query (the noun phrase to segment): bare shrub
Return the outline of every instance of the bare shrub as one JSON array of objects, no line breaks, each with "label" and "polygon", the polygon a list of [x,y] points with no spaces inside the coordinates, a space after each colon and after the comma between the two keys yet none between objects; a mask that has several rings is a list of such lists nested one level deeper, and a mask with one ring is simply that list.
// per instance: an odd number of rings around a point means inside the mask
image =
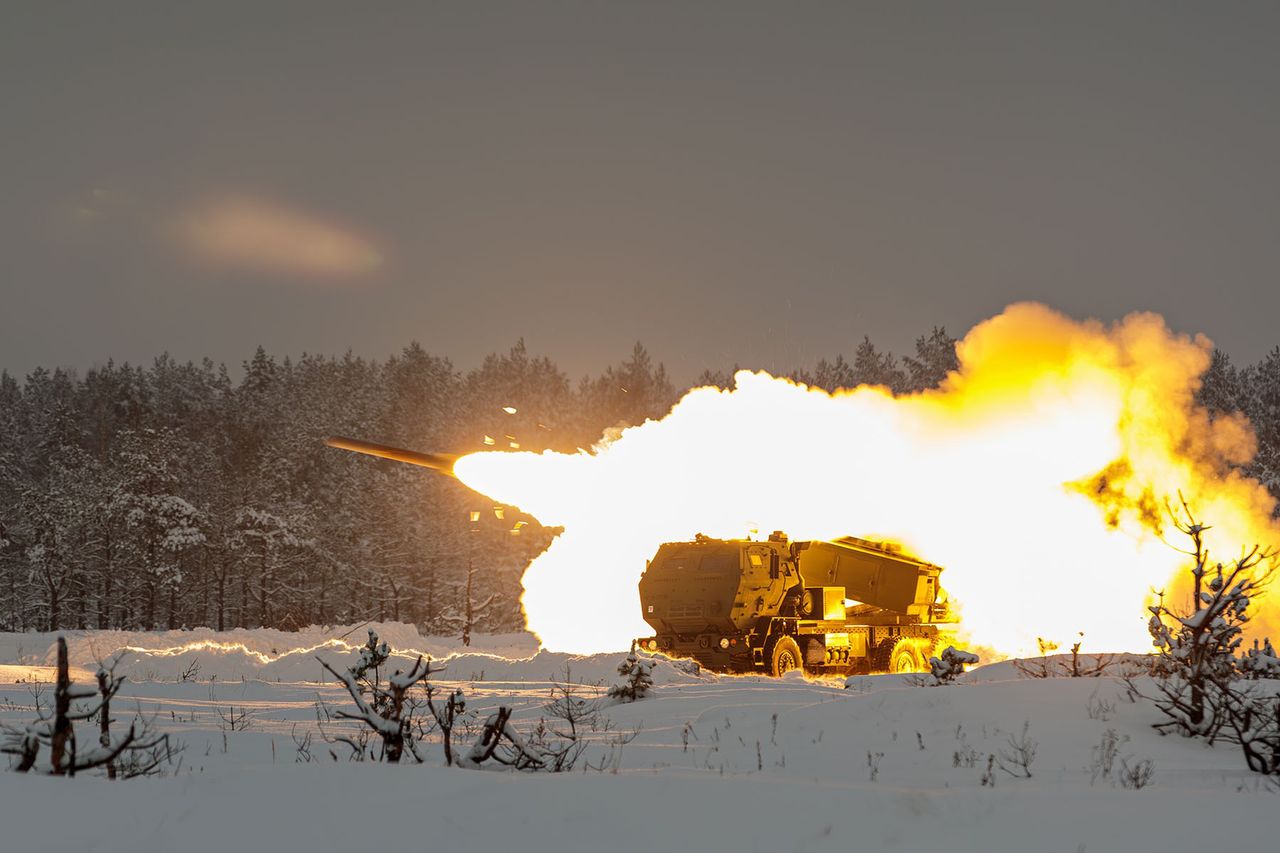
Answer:
[{"label": "bare shrub", "polygon": [[1119,748],[1130,739],[1126,736],[1121,736],[1114,729],[1108,728],[1104,733],[1100,742],[1097,746],[1091,748],[1092,758],[1090,768],[1092,785],[1101,779],[1110,779],[1114,766],[1119,754]]},{"label": "bare shrub", "polygon": [[183,683],[196,681],[199,675],[201,668],[197,658],[193,658],[182,671],[179,676],[179,682]]},{"label": "bare shrub", "polygon": [[586,746],[583,737],[587,729],[594,731],[602,726],[599,702],[581,695],[582,685],[573,683],[571,669],[566,665],[563,680],[553,680],[549,702],[544,708],[551,722],[547,723],[545,718],[540,720],[532,738],[535,746],[543,755],[548,769],[557,772],[573,768]]},{"label": "bare shrub", "polygon": [[242,706],[238,709],[233,705],[229,705],[225,708],[218,707],[217,712],[219,719],[218,727],[223,732],[245,731],[252,727],[254,720],[254,712]]},{"label": "bare shrub", "polygon": [[968,744],[960,744],[962,745],[953,752],[953,767],[959,768],[961,767],[972,768],[976,766],[979,755],[978,751]]},{"label": "bare shrub", "polygon": [[1086,706],[1087,714],[1090,719],[1107,722],[1116,711],[1116,701],[1105,699],[1099,696],[1096,689],[1090,696]]},{"label": "bare shrub", "polygon": [[[42,747],[48,747],[48,765],[43,770],[51,775],[67,776],[101,767],[110,779],[159,774],[177,750],[170,745],[168,735],[156,731],[151,720],[137,715],[124,736],[117,741],[111,734],[111,703],[126,679],[114,674],[115,662],[100,664],[96,677],[97,687],[75,685],[70,679],[67,647],[64,636],[57,637],[56,677],[52,708],[44,708],[42,689],[34,692],[36,720],[21,728],[5,727],[5,739],[0,751],[17,757],[13,769],[24,773],[36,769]],[[97,745],[91,748],[79,748],[75,723],[95,720],[99,726]],[[97,699],[95,703],[85,706],[74,704],[79,700]]]},{"label": "bare shrub", "polygon": [[618,771],[623,749],[640,732],[611,732],[612,722],[602,716],[600,700],[582,695],[584,686],[573,681],[571,670],[566,666],[563,678],[553,680],[549,700],[536,726],[525,736],[511,722],[512,710],[504,706],[488,718],[472,748],[457,764],[477,769],[490,761],[524,771],[566,772],[577,767],[589,744],[588,733],[606,733],[605,738],[595,737],[606,748],[598,762],[584,761],[585,769]]},{"label": "bare shrub", "polygon": [[295,745],[296,752],[295,763],[311,763],[313,759],[311,752],[312,740],[312,734],[311,730],[304,730],[302,737],[298,735],[296,724],[291,730],[291,738]]},{"label": "bare shrub", "polygon": [[1054,673],[1055,667],[1050,663],[1048,656],[1058,649],[1058,645],[1044,638],[1037,638],[1040,656],[1034,659],[1017,659],[1013,661],[1013,666],[1023,677],[1044,679],[1051,677]]},{"label": "bare shrub", "polygon": [[1002,770],[1012,776],[1023,778],[1032,778],[1031,766],[1034,761],[1038,747],[1038,742],[1029,736],[1029,721],[1025,721],[1020,735],[1010,734],[1007,739],[1008,749],[998,749],[997,764]]},{"label": "bare shrub", "polygon": [[[624,732],[615,732],[606,736],[603,742],[605,749],[597,763],[585,762],[587,768],[603,772],[607,771],[616,774],[620,768],[623,751],[624,747],[635,739],[639,734],[639,728]],[[758,765],[762,764],[762,757],[760,756],[759,745],[757,745],[757,757]]]},{"label": "bare shrub", "polygon": [[[436,687],[424,681],[425,700],[434,724],[434,728],[440,731],[446,765],[452,766],[455,762],[453,750],[453,733],[466,709],[466,699],[460,687],[450,691],[447,697],[437,704],[435,697]],[[418,739],[424,738],[429,732],[429,728],[419,727]]]},{"label": "bare shrub", "polygon": [[1122,657],[1112,654],[1085,655],[1081,653],[1084,634],[1080,632],[1076,641],[1070,648],[1070,658],[1051,660],[1048,656],[1059,648],[1057,644],[1041,638],[1037,640],[1041,656],[1033,659],[1020,659],[1013,661],[1014,668],[1024,677],[1033,678],[1045,678],[1068,677],[1074,678],[1101,677],[1111,674],[1112,670],[1122,662]]},{"label": "bare shrub", "polygon": [[1125,758],[1120,758],[1121,763],[1117,775],[1122,788],[1135,790],[1142,789],[1150,784],[1153,774],[1153,762],[1149,759],[1136,760],[1131,766]]},{"label": "bare shrub", "polygon": [[544,759],[509,722],[513,711],[508,706],[500,706],[497,712],[488,717],[477,739],[470,750],[458,763],[462,766],[478,769],[491,760],[518,770],[541,770],[547,768]]},{"label": "bare shrub", "polygon": [[869,772],[869,781],[874,782],[878,781],[880,766],[880,762],[884,756],[884,752],[874,752],[868,751],[866,755],[866,759]]},{"label": "bare shrub", "polygon": [[987,764],[980,780],[981,786],[995,788],[995,778],[994,770],[996,759],[995,754],[989,754]]}]

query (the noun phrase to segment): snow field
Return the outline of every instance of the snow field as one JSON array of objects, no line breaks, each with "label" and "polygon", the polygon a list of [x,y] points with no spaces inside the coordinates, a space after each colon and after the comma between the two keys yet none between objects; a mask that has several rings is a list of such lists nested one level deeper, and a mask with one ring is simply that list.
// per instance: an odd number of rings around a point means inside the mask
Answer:
[{"label": "snow field", "polygon": [[[953,687],[920,687],[907,677],[871,676],[840,683],[695,674],[664,661],[656,667],[653,698],[605,709],[613,730],[595,733],[585,758],[608,769],[556,775],[446,769],[437,745],[428,746],[429,766],[334,763],[316,732],[316,699],[345,708],[345,693],[331,682],[317,683],[319,664],[262,662],[251,653],[204,650],[198,681],[175,682],[191,657],[134,652],[127,665],[160,679],[127,683],[117,707],[139,707],[186,744],[179,773],[168,778],[113,782],[0,774],[0,848],[6,851],[163,851],[416,849],[669,851],[724,850],[1168,851],[1221,848],[1270,849],[1280,824],[1274,816],[1277,794],[1244,768],[1237,749],[1158,735],[1150,727],[1157,713],[1145,702],[1131,703],[1115,679],[1025,679],[1005,663],[978,669]],[[480,649],[527,649],[525,656],[470,653],[449,659],[442,687],[460,683],[480,719],[501,703],[516,706],[518,726],[536,725],[552,679],[565,665],[594,692],[614,681],[621,653],[576,658],[533,651],[519,638],[475,638]],[[1153,761],[1152,783],[1141,790],[1125,790],[1112,778],[1095,780],[1091,757],[1109,729],[1115,732],[1123,758]],[[995,787],[982,784],[989,756],[1006,750],[1025,725],[1038,750],[1028,780],[995,770]],[[13,723],[29,717],[31,684],[0,684],[0,722]],[[29,665],[48,654],[33,635],[3,635],[0,662]],[[381,626],[388,641],[449,654],[450,642],[408,636],[412,629]],[[87,666],[82,650],[120,642],[114,634],[70,636],[73,664]],[[294,635],[237,631],[253,652]],[[249,710],[248,730],[223,731],[228,707]],[[130,636],[127,645],[170,648],[175,638],[161,634]],[[313,732],[312,763],[298,763],[294,738]],[[355,658],[334,648],[319,652],[335,663]],[[633,742],[617,747],[616,732],[638,732]],[[21,643],[25,660],[11,657]]]}]

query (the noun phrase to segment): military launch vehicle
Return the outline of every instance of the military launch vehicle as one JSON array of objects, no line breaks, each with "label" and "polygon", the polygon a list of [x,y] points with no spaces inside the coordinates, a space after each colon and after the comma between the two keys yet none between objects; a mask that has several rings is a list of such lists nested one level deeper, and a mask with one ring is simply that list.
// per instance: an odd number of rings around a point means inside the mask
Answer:
[{"label": "military launch vehicle", "polygon": [[942,568],[907,555],[893,546],[850,537],[832,541],[790,541],[779,532],[764,540],[719,540],[701,536],[692,541],[663,544],[649,562],[639,584],[642,615],[656,635],[637,641],[643,650],[694,659],[709,669],[725,672],[760,672],[777,676],[796,668],[815,673],[926,671],[942,625],[952,620],[938,581]]}]

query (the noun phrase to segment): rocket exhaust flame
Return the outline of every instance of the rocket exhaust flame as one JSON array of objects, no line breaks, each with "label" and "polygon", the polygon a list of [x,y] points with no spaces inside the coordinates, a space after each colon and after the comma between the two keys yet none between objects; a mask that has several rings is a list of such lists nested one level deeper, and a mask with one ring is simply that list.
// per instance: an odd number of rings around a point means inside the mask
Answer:
[{"label": "rocket exhaust flame", "polygon": [[[831,394],[761,372],[739,371],[734,389],[694,388],[664,418],[626,429],[587,453],[480,452],[458,457],[414,453],[349,439],[330,438],[329,445],[451,473],[470,488],[565,530],[525,571],[523,600],[529,626],[552,651],[583,653],[621,649],[648,630],[639,612],[637,582],[646,562],[663,542],[688,540],[698,531],[717,538],[742,538],[760,531],[784,530],[794,539],[832,539],[848,535],[900,543],[913,554],[946,568],[942,580],[961,616],[964,640],[1007,654],[1034,654],[1040,637],[1063,645],[1083,631],[1089,649],[1121,652],[1150,649],[1143,609],[1155,590],[1169,588],[1177,601],[1186,557],[1164,542],[1164,506],[1183,494],[1210,528],[1206,539],[1215,560],[1229,561],[1244,545],[1280,545],[1272,496],[1237,470],[1255,453],[1254,432],[1241,415],[1211,419],[1193,400],[1212,348],[1207,338],[1174,335],[1155,314],[1137,313],[1114,325],[1074,321],[1041,305],[1024,302],[976,326],[958,345],[959,367],[937,389],[896,397],[881,387],[860,387]],[[1280,599],[1258,600],[1253,625],[1259,634],[1280,628]]]},{"label": "rocket exhaust flame", "polygon": [[[883,388],[865,387],[830,394],[763,373],[739,372],[734,389],[694,388],[663,419],[632,427],[588,453],[479,452],[458,458],[452,470],[463,484],[565,530],[527,569],[522,583],[529,626],[550,650],[582,653],[618,649],[647,631],[638,606],[637,580],[660,543],[688,539],[697,531],[725,539],[778,529],[797,539],[825,539],[848,535],[900,542],[912,553],[946,568],[942,581],[960,611],[967,640],[1007,654],[1035,653],[1039,636],[1062,643],[1083,630],[1089,649],[1136,652],[1150,648],[1143,607],[1153,591],[1173,584],[1186,559],[1161,540],[1164,503],[1182,491],[1208,525],[1216,559],[1229,560],[1243,544],[1280,544],[1270,494],[1235,469],[1254,453],[1253,431],[1242,417],[1209,418],[1193,399],[1212,349],[1208,339],[1174,335],[1154,314],[1135,314],[1110,327],[1097,322],[1075,322],[1039,304],[1017,304],[971,330],[958,347],[960,366],[938,389],[896,398]],[[1280,601],[1265,598],[1254,621],[1260,629],[1280,627]]]}]

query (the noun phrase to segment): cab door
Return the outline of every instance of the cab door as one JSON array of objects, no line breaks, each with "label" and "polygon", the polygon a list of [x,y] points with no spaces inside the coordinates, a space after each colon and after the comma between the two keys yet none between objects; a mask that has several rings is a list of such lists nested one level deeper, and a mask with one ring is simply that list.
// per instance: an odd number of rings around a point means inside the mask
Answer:
[{"label": "cab door", "polygon": [[766,613],[772,614],[777,612],[789,587],[795,584],[796,578],[789,561],[783,559],[778,550],[766,543],[752,543],[744,547],[743,562],[743,592],[748,611],[758,615]]}]

